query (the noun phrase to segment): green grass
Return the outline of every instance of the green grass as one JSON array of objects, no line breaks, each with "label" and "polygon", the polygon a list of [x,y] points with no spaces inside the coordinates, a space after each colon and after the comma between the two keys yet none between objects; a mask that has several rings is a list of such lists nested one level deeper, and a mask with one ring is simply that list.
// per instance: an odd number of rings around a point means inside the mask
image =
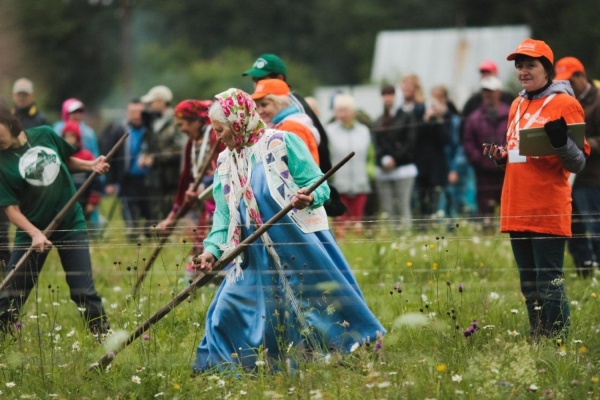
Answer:
[{"label": "green grass", "polygon": [[[391,398],[422,399],[567,399],[600,398],[599,318],[596,279],[575,278],[569,257],[565,265],[568,294],[572,313],[572,329],[567,343],[542,342],[531,346],[527,340],[528,324],[515,266],[507,236],[499,234],[484,234],[465,221],[450,231],[441,227],[433,227],[425,233],[399,236],[379,231],[363,238],[348,237],[340,244],[354,271],[367,302],[387,330],[382,350],[376,352],[374,345],[360,348],[348,356],[301,364],[291,373],[260,366],[255,373],[206,373],[191,379],[190,374],[196,348],[203,334],[205,312],[215,290],[215,286],[202,288],[191,300],[183,303],[141,337],[117,355],[107,370],[86,373],[87,368],[110,350],[115,343],[165,304],[184,287],[183,270],[190,245],[179,238],[165,247],[146,282],[138,300],[129,298],[137,275],[152,250],[152,242],[128,244],[123,240],[121,221],[113,221],[108,237],[92,242],[92,255],[96,282],[115,334],[101,346],[88,332],[69,296],[62,269],[55,251],[50,255],[37,287],[25,306],[21,330],[0,340],[0,389],[2,398],[125,399],[173,398],[182,399],[211,398],[254,399],[271,398],[324,399]],[[472,337],[464,337],[462,332],[476,320],[479,328]]]}]

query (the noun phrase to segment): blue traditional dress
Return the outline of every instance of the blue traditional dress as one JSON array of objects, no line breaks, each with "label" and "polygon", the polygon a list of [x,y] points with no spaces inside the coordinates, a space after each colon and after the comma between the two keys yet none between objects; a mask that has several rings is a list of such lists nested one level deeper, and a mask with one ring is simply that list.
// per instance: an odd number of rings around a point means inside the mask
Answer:
[{"label": "blue traditional dress", "polygon": [[[236,366],[252,369],[258,359],[266,358],[278,360],[286,359],[298,349],[309,349],[324,353],[329,351],[350,352],[353,347],[375,339],[386,332],[368,307],[347,262],[329,230],[322,205],[329,195],[329,187],[324,183],[315,191],[313,204],[305,210],[295,210],[283,218],[244,252],[243,259],[239,264],[243,271],[240,276],[232,269],[218,290],[206,316],[205,336],[198,347],[194,371],[201,372],[213,367],[226,368]],[[288,203],[298,188],[307,187],[320,178],[322,174],[303,142],[295,135],[268,129],[254,146],[248,176],[263,222],[281,210],[283,201]],[[217,172],[220,179],[215,179],[214,197],[217,205],[211,232],[205,241],[205,249],[218,259],[227,248],[228,232],[230,228],[231,180],[233,175],[230,150],[225,150],[219,157]],[[246,238],[255,231],[244,201],[240,201],[238,210],[241,221],[241,239]],[[273,243],[270,248],[264,242]]]}]

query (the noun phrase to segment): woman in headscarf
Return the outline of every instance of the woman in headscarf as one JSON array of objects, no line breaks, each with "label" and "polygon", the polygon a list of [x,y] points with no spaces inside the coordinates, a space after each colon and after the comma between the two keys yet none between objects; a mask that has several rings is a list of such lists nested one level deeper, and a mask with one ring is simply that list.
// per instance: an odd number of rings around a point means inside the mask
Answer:
[{"label": "woman in headscarf", "polygon": [[307,196],[306,189],[323,175],[301,139],[294,134],[268,129],[257,113],[255,104],[248,94],[238,89],[230,89],[217,95],[209,113],[213,128],[228,148],[219,155],[213,193],[216,203],[212,230],[204,242],[205,250],[198,260],[200,269],[211,270],[214,262],[224,253],[231,250],[290,202],[295,208],[268,231],[233,262],[207,313],[204,338],[198,347],[194,371],[201,372],[213,367],[240,366],[247,369],[255,368],[257,360],[273,361],[300,354],[302,349],[317,353],[335,350],[344,354],[386,332],[366,304],[348,264],[328,229],[327,218],[322,205],[329,195],[329,188],[325,183]]},{"label": "woman in headscarf", "polygon": [[[206,162],[211,152],[211,148],[218,139],[211,126],[208,117],[208,111],[212,102],[208,100],[187,99],[176,105],[174,113],[175,123],[180,132],[187,134],[188,140],[184,152],[183,167],[180,173],[178,187],[172,208],[167,217],[157,225],[156,229],[164,233],[172,230],[177,222],[175,217],[179,209],[188,201],[193,205],[201,192],[213,182],[214,169],[216,165],[216,156],[211,160],[211,164],[196,192],[191,189],[198,176],[199,170]],[[214,199],[206,199],[200,206],[200,213],[197,227],[194,231],[193,238],[193,248],[191,254],[196,255],[200,254],[202,240],[206,237],[215,207]],[[186,279],[188,283],[196,277],[196,272],[191,261],[186,266]]]}]

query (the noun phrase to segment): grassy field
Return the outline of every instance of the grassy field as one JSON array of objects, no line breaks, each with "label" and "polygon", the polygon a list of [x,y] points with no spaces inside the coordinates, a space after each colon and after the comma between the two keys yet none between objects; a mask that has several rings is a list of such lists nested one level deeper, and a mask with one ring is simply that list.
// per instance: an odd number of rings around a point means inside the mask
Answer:
[{"label": "grassy field", "polygon": [[190,245],[181,238],[174,239],[162,252],[137,299],[131,298],[132,287],[154,242],[125,243],[120,222],[114,220],[106,237],[92,242],[92,255],[96,281],[114,332],[102,345],[88,332],[69,296],[63,271],[53,250],[38,285],[27,302],[19,329],[0,339],[0,398],[116,399],[195,398],[249,399],[278,398],[317,399],[575,399],[600,398],[600,329],[596,278],[584,280],[575,276],[569,256],[566,265],[566,281],[572,315],[572,331],[566,343],[543,342],[530,345],[527,339],[528,326],[524,302],[519,290],[518,277],[507,236],[479,231],[475,222],[463,220],[431,226],[420,234],[396,235],[378,227],[362,237],[349,236],[339,242],[354,271],[367,302],[388,331],[382,343],[359,348],[350,355],[301,364],[291,372],[261,364],[255,373],[206,373],[191,379],[190,374],[196,347],[202,337],[206,310],[216,287],[203,288],[116,356],[106,370],[85,373],[89,366],[116,347],[137,326],[184,288],[183,270]]}]

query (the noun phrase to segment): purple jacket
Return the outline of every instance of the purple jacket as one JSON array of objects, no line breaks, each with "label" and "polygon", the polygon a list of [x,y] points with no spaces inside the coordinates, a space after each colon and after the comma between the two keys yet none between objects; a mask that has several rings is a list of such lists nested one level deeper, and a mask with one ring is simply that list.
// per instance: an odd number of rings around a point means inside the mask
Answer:
[{"label": "purple jacket", "polygon": [[502,103],[498,106],[497,113],[493,116],[489,115],[485,108],[481,106],[468,116],[466,120],[463,135],[463,141],[464,153],[474,169],[477,175],[482,174],[490,174],[497,175],[498,171],[493,161],[483,154],[483,143],[492,143],[504,145],[506,138],[506,134],[509,109],[508,105]]}]

